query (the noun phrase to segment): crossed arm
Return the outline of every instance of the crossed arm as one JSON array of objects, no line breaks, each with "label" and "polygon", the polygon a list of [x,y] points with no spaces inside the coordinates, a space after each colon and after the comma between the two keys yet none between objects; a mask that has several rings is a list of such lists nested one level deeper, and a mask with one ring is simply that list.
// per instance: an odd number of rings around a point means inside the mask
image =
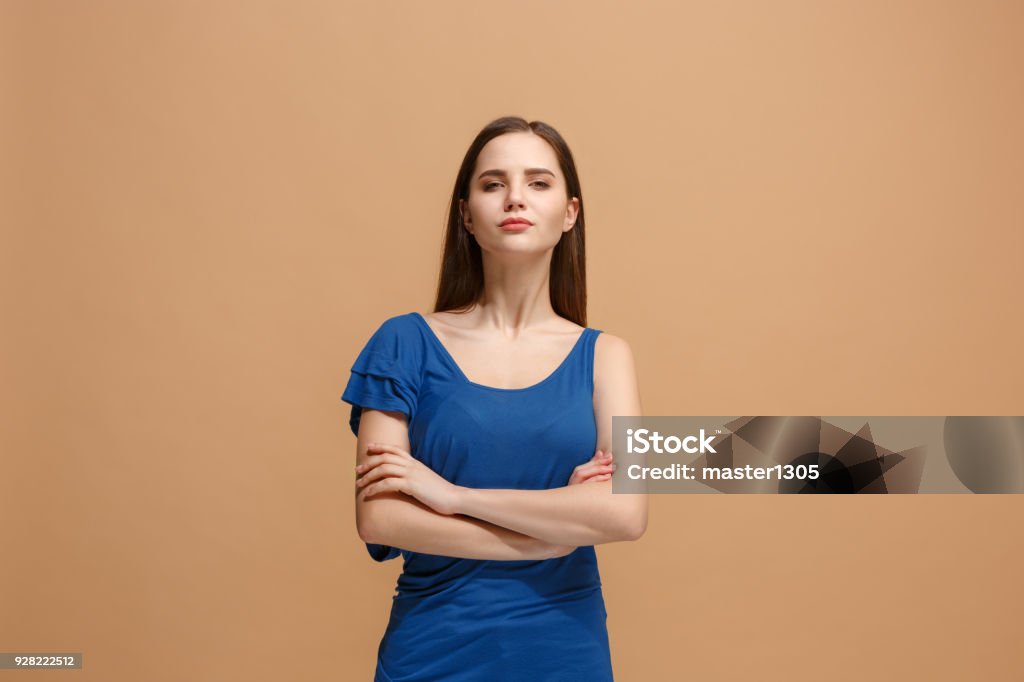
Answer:
[{"label": "crossed arm", "polygon": [[[421,463],[410,458],[406,418],[399,413],[364,410],[360,425],[356,456],[364,482],[357,484],[356,519],[360,537],[367,542],[392,546],[418,552],[474,559],[514,560],[551,558],[567,554],[579,546],[638,539],[647,528],[647,497],[637,494],[611,494],[611,480],[601,480],[546,490],[502,490],[465,488],[447,483]],[[641,408],[632,353],[624,340],[602,333],[595,348],[594,399],[599,451],[611,452],[612,415],[641,415]]]}]

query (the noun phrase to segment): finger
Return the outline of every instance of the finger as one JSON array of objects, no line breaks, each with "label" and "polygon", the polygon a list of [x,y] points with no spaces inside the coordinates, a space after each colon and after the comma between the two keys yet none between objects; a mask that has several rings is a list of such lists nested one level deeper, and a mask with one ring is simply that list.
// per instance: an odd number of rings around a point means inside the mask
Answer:
[{"label": "finger", "polygon": [[362,487],[374,481],[390,476],[402,476],[407,470],[405,466],[394,464],[382,464],[367,472],[356,481],[357,486]]},{"label": "finger", "polygon": [[570,485],[581,481],[584,479],[594,471],[595,462],[587,462],[589,463],[581,464],[574,468],[569,480]]},{"label": "finger", "polygon": [[356,472],[364,472],[384,463],[398,464],[405,465],[408,461],[397,455],[387,453],[385,454],[368,456],[362,463],[356,466]]},{"label": "finger", "polygon": [[591,478],[586,482],[592,482],[605,481],[611,479],[611,474],[603,474]]},{"label": "finger", "polygon": [[582,482],[594,476],[604,474],[611,474],[616,468],[615,464],[606,465],[602,465],[596,463],[590,464],[582,465],[575,470],[569,481],[570,485],[576,483]]},{"label": "finger", "polygon": [[612,463],[596,462],[592,462],[579,466],[575,471],[578,473],[588,475],[592,475],[596,472],[603,473],[606,471],[613,471],[616,465]]},{"label": "finger", "polygon": [[594,467],[607,466],[611,464],[611,459],[604,459],[592,458],[592,459],[577,466],[574,470],[579,470],[584,469],[590,467]]},{"label": "finger", "polygon": [[400,477],[389,477],[371,484],[362,490],[361,493],[364,497],[369,497],[375,494],[386,492],[405,492],[405,479]]},{"label": "finger", "polygon": [[389,452],[405,458],[412,458],[411,454],[395,445],[376,443],[370,443],[367,447],[367,451],[380,452]]}]

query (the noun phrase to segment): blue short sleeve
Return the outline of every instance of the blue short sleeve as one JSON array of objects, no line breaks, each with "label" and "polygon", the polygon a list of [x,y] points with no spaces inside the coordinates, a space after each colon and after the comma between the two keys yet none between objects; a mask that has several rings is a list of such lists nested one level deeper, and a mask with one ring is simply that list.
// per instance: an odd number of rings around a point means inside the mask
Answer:
[{"label": "blue short sleeve", "polygon": [[404,316],[390,319],[380,326],[361,351],[351,369],[350,379],[340,399],[352,405],[349,423],[353,434],[357,435],[363,408],[402,412],[410,423],[416,410],[420,371],[420,347],[414,334],[416,330],[404,320]]},{"label": "blue short sleeve", "polygon": [[[352,405],[349,424],[353,434],[357,436],[362,413],[364,409],[402,412],[410,423],[416,410],[421,362],[421,349],[414,329],[403,316],[387,320],[379,327],[358,355],[351,369],[350,379],[340,399]],[[384,545],[366,543],[367,550],[375,561],[384,561],[396,558],[400,555],[400,549]]]}]

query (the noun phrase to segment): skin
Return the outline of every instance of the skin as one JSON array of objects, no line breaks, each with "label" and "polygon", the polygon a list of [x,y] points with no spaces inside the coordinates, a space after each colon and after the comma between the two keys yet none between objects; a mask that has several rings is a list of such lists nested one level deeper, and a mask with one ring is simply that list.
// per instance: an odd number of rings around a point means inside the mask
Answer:
[{"label": "skin", "polygon": [[[627,342],[603,332],[595,345],[594,404],[599,446],[591,460],[576,469],[564,487],[548,490],[475,490],[450,483],[410,454],[405,417],[399,413],[364,411],[357,446],[357,523],[363,540],[424,552],[469,558],[515,559],[560,557],[579,546],[638,539],[647,527],[647,496],[611,493],[611,416],[615,414],[642,415],[632,354]],[[468,200],[460,203],[464,224],[482,248],[485,286],[482,301],[467,313],[433,313],[428,320],[466,375],[475,383],[506,388],[527,387],[545,377],[567,353],[583,328],[558,316],[550,305],[549,268],[554,247],[575,222],[580,201],[569,196],[554,150],[541,138],[531,133],[511,133],[494,138],[483,148],[476,163]],[[511,216],[527,218],[534,224],[525,232],[506,232],[500,222]]]}]

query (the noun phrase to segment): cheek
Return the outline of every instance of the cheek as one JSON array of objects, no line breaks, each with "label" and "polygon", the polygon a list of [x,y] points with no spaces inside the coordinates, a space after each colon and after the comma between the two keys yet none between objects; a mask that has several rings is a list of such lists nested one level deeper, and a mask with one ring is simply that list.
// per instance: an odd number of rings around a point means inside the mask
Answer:
[{"label": "cheek", "polygon": [[539,210],[547,222],[556,223],[561,227],[562,222],[567,217],[568,203],[557,196],[546,200],[537,204]]},{"label": "cheek", "polygon": [[494,210],[494,195],[483,193],[476,193],[471,195],[467,204],[472,215],[482,215],[487,212]]}]

